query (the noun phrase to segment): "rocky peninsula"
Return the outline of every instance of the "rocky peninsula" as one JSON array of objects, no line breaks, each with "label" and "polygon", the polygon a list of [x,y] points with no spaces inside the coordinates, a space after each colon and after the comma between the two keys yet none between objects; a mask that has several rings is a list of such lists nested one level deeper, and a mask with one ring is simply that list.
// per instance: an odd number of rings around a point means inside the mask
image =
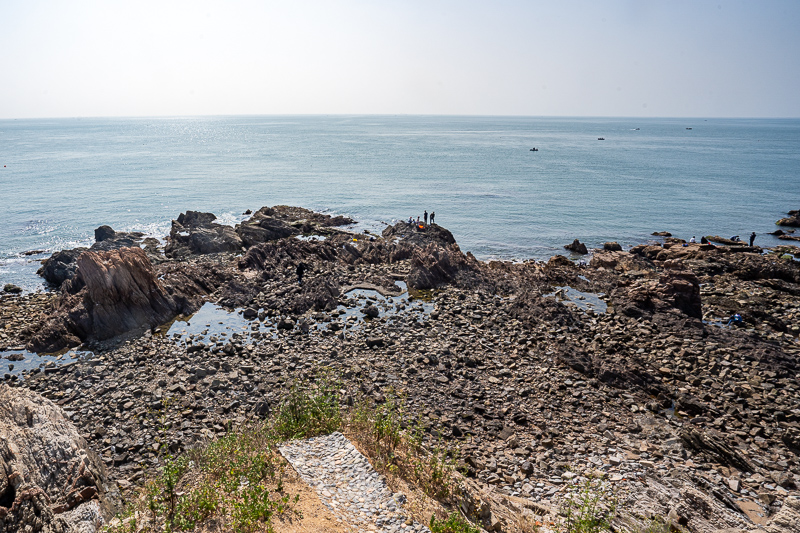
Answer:
[{"label": "rocky peninsula", "polygon": [[[799,531],[800,484],[800,264],[782,250],[770,253],[757,247],[686,243],[671,236],[625,250],[613,242],[579,263],[558,255],[545,262],[482,262],[461,251],[450,231],[437,225],[393,224],[379,235],[346,231],[351,220],[287,206],[264,207],[236,227],[217,225],[213,213],[181,213],[165,242],[99,227],[92,248],[58,252],[44,262],[40,273],[55,289],[49,293],[0,295],[1,348],[27,347],[30,352],[66,351],[65,360],[19,376],[9,374],[0,388],[40,395],[59,406],[122,489],[140,483],[165,450],[175,454],[269,413],[297,380],[312,380],[323,370],[341,378],[344,398],[366,397],[379,404],[393,391],[405,396],[409,417],[420,421],[429,439],[441,439],[458,448],[465,475],[505,500],[555,507],[571,479],[598,474],[613,484],[625,525],[659,515],[690,531]],[[0,516],[15,500],[0,479]],[[217,313],[192,330],[198,309]],[[234,318],[238,328],[224,328],[225,316]],[[296,273],[301,263],[306,268],[301,284]],[[76,347],[92,356],[77,357]]]}]

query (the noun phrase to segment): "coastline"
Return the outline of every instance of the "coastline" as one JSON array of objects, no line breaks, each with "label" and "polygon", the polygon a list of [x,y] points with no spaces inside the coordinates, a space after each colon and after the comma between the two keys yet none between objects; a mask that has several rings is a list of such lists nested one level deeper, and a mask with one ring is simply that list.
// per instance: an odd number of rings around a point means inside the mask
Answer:
[{"label": "coastline", "polygon": [[[142,243],[143,251],[170,297],[186,299],[182,312],[200,309],[208,301],[236,309],[244,325],[240,330],[184,334],[152,323],[119,337],[78,339],[95,355],[3,383],[37,392],[61,405],[116,478],[135,485],[158,463],[153,416],[169,419],[167,449],[176,454],[258,416],[264,405],[276,405],[294,382],[328,368],[342,378],[346,394],[382,402],[390,388],[407,394],[409,415],[422,418],[428,439],[444,439],[460,448],[467,474],[496,492],[551,505],[563,497],[567,473],[602,472],[617,488],[623,510],[632,514],[677,512],[691,527],[750,527],[779,512],[784,501],[800,495],[795,481],[800,475],[800,383],[797,379],[800,270],[797,262],[753,251],[669,241],[662,245],[639,245],[628,251],[595,250],[588,264],[577,264],[559,255],[545,262],[479,261],[461,251],[448,231],[438,226],[419,232],[400,222],[381,234],[352,234],[296,208],[272,209],[241,232],[179,218],[167,243]],[[27,344],[53,320],[69,291],[86,298],[77,285],[58,293],[0,297],[5,318],[5,345]],[[603,295],[606,310],[580,307],[552,293],[564,289]],[[239,249],[199,253],[208,243],[238,242]],[[707,517],[685,501],[687,493],[703,500],[711,511]],[[303,286],[297,283],[295,268],[300,261],[309,264]],[[741,329],[722,325],[733,312],[744,316]],[[416,297],[398,295],[397,278],[403,279]],[[214,235],[194,250],[191,235]],[[297,240],[297,234],[324,236],[320,241]],[[129,235],[115,235],[101,242],[120,242]],[[109,258],[123,248],[96,251]],[[733,513],[720,493],[740,510]],[[255,239],[241,251],[242,239]]]}]

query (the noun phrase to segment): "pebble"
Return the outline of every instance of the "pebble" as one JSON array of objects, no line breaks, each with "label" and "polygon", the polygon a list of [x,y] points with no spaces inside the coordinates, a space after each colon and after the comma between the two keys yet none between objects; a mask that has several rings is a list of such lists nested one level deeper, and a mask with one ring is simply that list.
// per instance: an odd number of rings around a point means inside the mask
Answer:
[{"label": "pebble", "polygon": [[393,494],[387,485],[384,477],[377,473],[367,460],[340,431],[330,435],[290,442],[280,447],[280,452],[292,465],[304,481],[314,488],[324,505],[343,521],[361,531],[377,531],[390,533],[403,532],[431,532],[428,528],[414,521],[409,522],[409,518],[403,510],[404,496],[400,493]]}]

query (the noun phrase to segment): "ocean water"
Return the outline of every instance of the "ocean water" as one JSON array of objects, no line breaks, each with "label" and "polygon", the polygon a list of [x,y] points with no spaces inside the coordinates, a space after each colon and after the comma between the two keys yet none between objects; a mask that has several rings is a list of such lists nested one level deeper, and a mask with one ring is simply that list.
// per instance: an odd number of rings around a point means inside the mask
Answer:
[{"label": "ocean water", "polygon": [[[240,116],[224,117],[0,120],[0,284],[14,283],[32,291],[42,286],[35,272],[39,261],[54,250],[92,243],[95,227],[106,223],[118,230],[140,230],[156,236],[167,235],[171,219],[187,209],[214,212],[224,223],[236,223],[244,210],[279,204],[297,205],[357,219],[359,229],[381,230],[387,222],[436,211],[436,221],[452,231],[463,250],[473,252],[479,259],[543,259],[564,251],[562,246],[577,238],[591,247],[613,239],[627,246],[649,241],[653,231],[669,231],[680,237],[759,233],[756,243],[765,246],[782,242],[766,234],[788,210],[800,208],[800,120],[784,120],[387,116]],[[44,249],[44,254],[25,256],[23,252]]]}]

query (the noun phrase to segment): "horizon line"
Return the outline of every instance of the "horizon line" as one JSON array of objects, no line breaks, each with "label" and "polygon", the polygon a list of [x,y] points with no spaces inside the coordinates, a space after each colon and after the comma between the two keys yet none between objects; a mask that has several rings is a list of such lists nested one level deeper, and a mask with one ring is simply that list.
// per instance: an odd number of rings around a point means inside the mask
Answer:
[{"label": "horizon line", "polygon": [[99,119],[164,119],[187,118],[263,117],[324,117],[328,116],[339,117],[445,117],[454,118],[458,117],[471,118],[536,118],[559,119],[621,119],[640,120],[644,119],[709,120],[800,120],[800,116],[645,116],[623,115],[554,115],[468,114],[398,113],[234,113],[232,114],[192,114],[156,115],[71,115],[40,117],[0,117],[0,121],[29,120]]}]

